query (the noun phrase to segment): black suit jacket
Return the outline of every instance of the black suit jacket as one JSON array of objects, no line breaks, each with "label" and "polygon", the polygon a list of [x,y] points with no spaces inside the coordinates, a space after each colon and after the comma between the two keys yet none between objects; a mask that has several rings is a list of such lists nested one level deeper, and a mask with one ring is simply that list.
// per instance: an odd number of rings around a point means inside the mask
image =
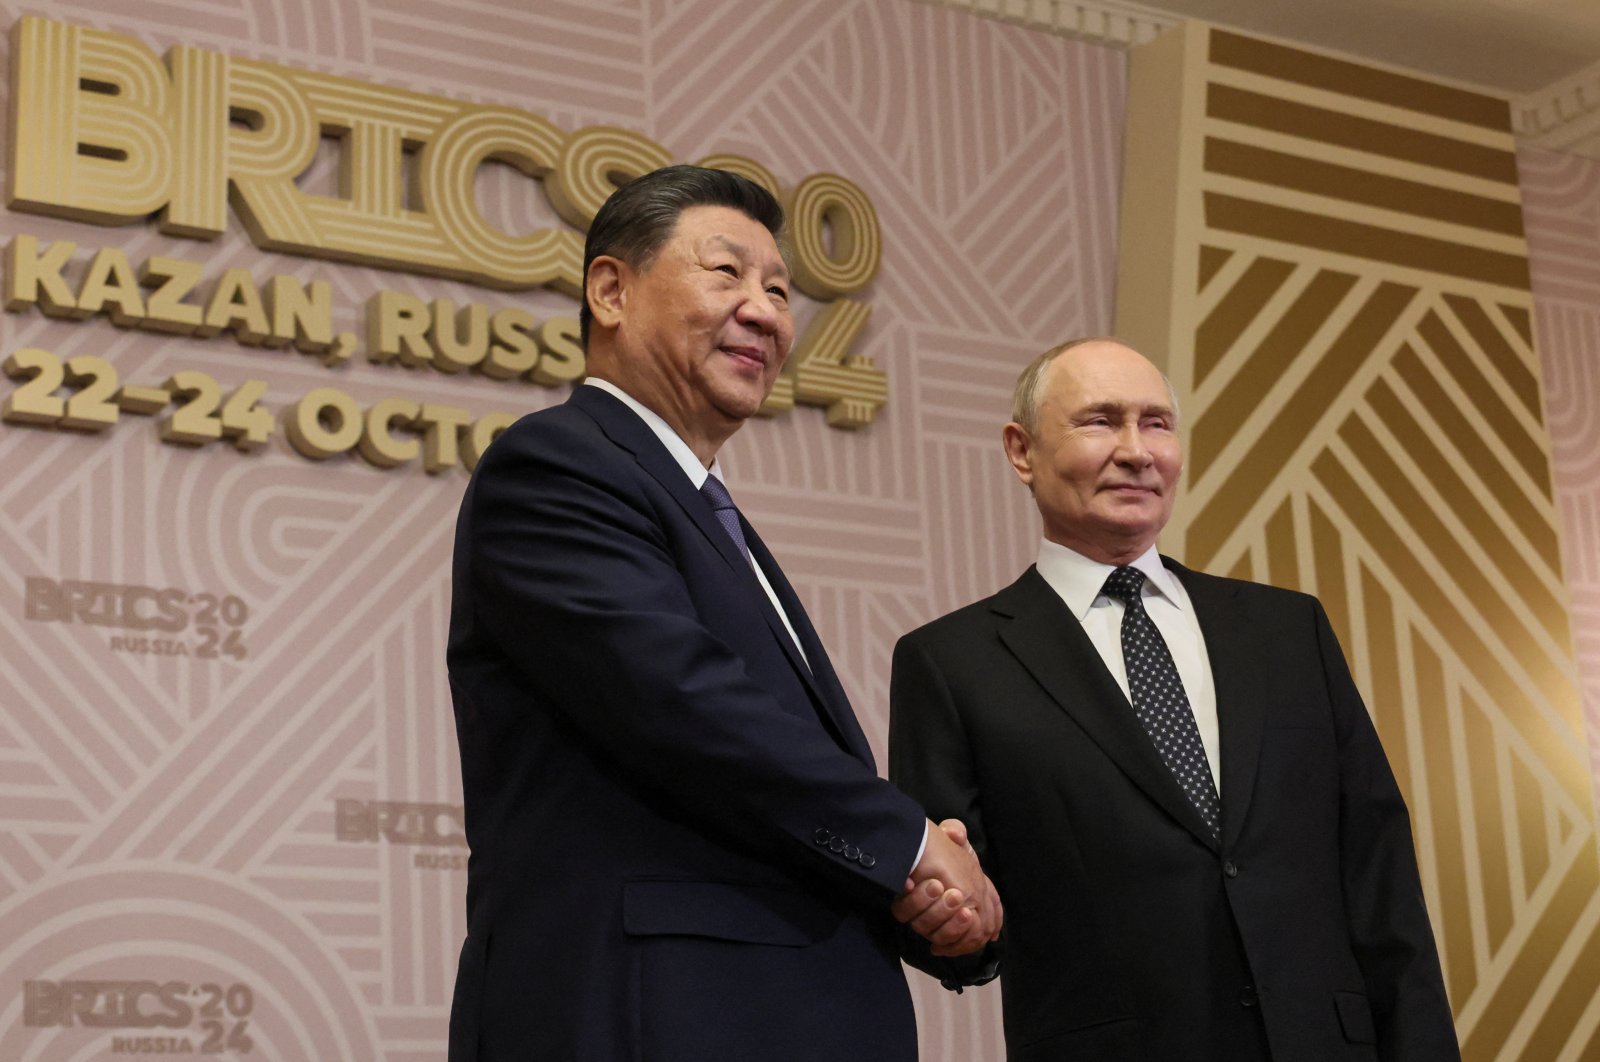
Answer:
[{"label": "black suit jacket", "polygon": [[801,604],[751,527],[744,533],[798,633],[811,665],[803,663],[748,565],[681,468],[637,415],[599,388],[578,387],[569,403],[522,418],[489,448],[467,490],[458,521],[448,662],[461,756],[469,844],[468,923],[451,1015],[451,1062],[795,1059],[914,1059],[914,1021],[888,908],[916,854],[925,821],[920,807],[875,774],[869,747]]},{"label": "black suit jacket", "polygon": [[[1204,636],[1216,690],[1221,742],[1222,839],[1214,841],[1152,745],[1081,625],[1033,567],[1006,590],[908,634],[896,647],[892,682],[891,777],[938,817],[963,818],[1007,907],[1001,973],[1008,1055],[1013,1061],[1091,1059],[1101,1062],[1231,1062],[1270,1057],[1280,1062],[1454,1062],[1459,1056],[1429,921],[1424,908],[1406,808],[1320,603],[1304,594],[1192,572],[1168,560],[1190,595]],[[930,971],[950,976],[950,965],[925,961]]]}]

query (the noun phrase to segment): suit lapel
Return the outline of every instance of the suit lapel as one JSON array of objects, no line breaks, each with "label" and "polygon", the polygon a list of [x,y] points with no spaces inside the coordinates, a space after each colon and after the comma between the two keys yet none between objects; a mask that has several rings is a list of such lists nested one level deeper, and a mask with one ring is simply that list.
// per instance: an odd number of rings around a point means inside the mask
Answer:
[{"label": "suit lapel", "polygon": [[1138,788],[1209,847],[1217,847],[1209,831],[1144,732],[1127,699],[1077,619],[1032,566],[1018,581],[995,597],[991,607],[1002,616],[999,635],[1018,661]]},{"label": "suit lapel", "polygon": [[638,462],[674,499],[688,517],[722,556],[736,576],[743,576],[759,593],[759,586],[736,545],[718,521],[711,507],[689,480],[684,471],[643,420],[614,396],[596,387],[581,385],[575,388],[569,401],[593,417],[610,439],[632,454]]},{"label": "suit lapel", "polygon": [[1221,793],[1224,841],[1230,844],[1238,839],[1252,798],[1263,733],[1265,708],[1250,678],[1272,664],[1262,656],[1271,639],[1253,626],[1251,618],[1237,600],[1237,588],[1231,582],[1192,571],[1165,557],[1162,562],[1182,581],[1196,612],[1212,674],[1220,733]]},{"label": "suit lapel", "polygon": [[775,559],[750,524],[741,517],[741,522],[751,550],[794,628],[805,655],[802,660],[793,642],[775,614],[770,621],[778,624],[778,635],[786,653],[822,710],[820,714],[830,723],[836,739],[849,751],[875,770],[876,765],[869,745],[825,650],[801,602]]},{"label": "suit lapel", "polygon": [[[754,596],[771,631],[800,678],[835,740],[872,766],[872,754],[822,648],[798,600],[776,562],[747,521],[740,520],[752,552],[803,642],[810,636],[805,651],[810,660],[820,664],[826,673],[808,667],[750,566],[703,497],[648,425],[614,396],[598,388],[579,385],[568,400],[592,416],[611,440],[631,453],[641,466],[664,488],[727,563],[731,584]],[[830,685],[837,696],[837,705],[822,685]]]}]

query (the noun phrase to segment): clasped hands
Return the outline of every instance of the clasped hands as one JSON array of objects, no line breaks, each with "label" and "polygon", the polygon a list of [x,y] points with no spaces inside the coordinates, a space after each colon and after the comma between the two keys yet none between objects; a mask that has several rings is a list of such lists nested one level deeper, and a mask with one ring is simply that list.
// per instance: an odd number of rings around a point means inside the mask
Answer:
[{"label": "clasped hands", "polygon": [[890,907],[895,918],[932,942],[934,956],[959,956],[979,951],[998,937],[1003,921],[1003,909],[997,893],[969,843],[964,823],[956,819],[947,819],[928,830],[928,842],[903,891]]}]

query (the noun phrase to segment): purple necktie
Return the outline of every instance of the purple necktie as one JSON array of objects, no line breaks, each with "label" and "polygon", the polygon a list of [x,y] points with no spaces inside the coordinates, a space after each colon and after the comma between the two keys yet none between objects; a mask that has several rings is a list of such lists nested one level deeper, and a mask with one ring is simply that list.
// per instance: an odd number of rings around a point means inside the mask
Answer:
[{"label": "purple necktie", "polygon": [[1187,696],[1167,645],[1142,604],[1141,590],[1147,576],[1135,567],[1117,567],[1105,580],[1103,593],[1124,603],[1125,608],[1121,625],[1121,642],[1131,701],[1137,717],[1161,757],[1215,838],[1220,835],[1221,804]]},{"label": "purple necktie", "polygon": [[709,475],[700,490],[711,505],[720,523],[746,560],[750,562],[750,552],[741,527],[738,512],[726,488],[715,475]]}]

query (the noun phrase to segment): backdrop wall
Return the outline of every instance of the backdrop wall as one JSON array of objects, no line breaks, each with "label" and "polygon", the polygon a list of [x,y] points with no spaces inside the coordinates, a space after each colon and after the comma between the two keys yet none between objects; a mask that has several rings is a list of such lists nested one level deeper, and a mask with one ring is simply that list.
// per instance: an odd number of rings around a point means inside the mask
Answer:
[{"label": "backdrop wall", "polygon": [[[464,931],[456,753],[443,661],[451,537],[464,471],[381,470],[352,453],[314,464],[290,446],[280,423],[260,450],[163,443],[156,425],[171,409],[86,432],[7,423],[0,430],[0,794],[0,1058],[82,1059],[131,1050],[137,1037],[172,1037],[265,1059],[430,1060],[441,1058],[455,956]],[[1015,371],[1058,338],[1110,328],[1124,64],[1121,54],[905,2],[468,4],[386,0],[357,5],[194,2],[131,7],[106,3],[0,5],[4,29],[24,14],[110,31],[162,53],[175,44],[474,103],[507,103],[569,131],[609,124],[644,133],[680,161],[733,151],[763,163],[786,187],[823,170],[847,177],[869,196],[884,233],[878,280],[856,296],[872,313],[857,347],[887,375],[889,402],[867,429],[841,432],[810,406],[747,426],[723,454],[736,498],[778,554],[824,636],[882,762],[890,649],[900,632],[992,589],[1029,563],[1035,532],[1026,496],[1005,471],[998,443]],[[295,350],[119,328],[104,314],[68,321],[26,304],[0,317],[4,357],[25,348],[105,358],[127,384],[156,389],[176,371],[206,372],[227,390],[251,378],[267,382],[260,404],[277,415],[319,387],[337,387],[365,408],[384,397],[516,413],[560,401],[566,390],[351,358],[331,365]],[[576,313],[572,297],[546,289],[517,292],[258,250],[236,214],[216,241],[183,240],[144,222],[112,228],[13,210],[0,216],[7,237],[78,244],[62,273],[74,296],[98,249],[119,248],[134,266],[160,255],[201,263],[200,297],[230,269],[329,282],[335,333],[366,334],[361,308],[379,291],[530,310],[539,320]],[[929,1059],[998,1057],[998,993],[952,996],[914,975]],[[493,164],[478,177],[478,200],[492,225],[515,234],[560,224],[534,180]],[[117,615],[160,616],[158,603],[126,588],[172,589],[181,630],[134,629]],[[300,190],[340,196],[338,146],[325,144]],[[162,1022],[118,1015],[125,1000]],[[143,980],[167,987],[170,998],[140,994]]]},{"label": "backdrop wall", "polygon": [[[291,444],[284,417],[312,392],[335,387],[364,410],[385,399],[510,415],[561,401],[566,387],[371,359],[366,309],[378,294],[525,310],[539,322],[575,315],[574,298],[550,287],[519,291],[259,248],[236,213],[216,240],[191,240],[144,221],[112,227],[11,208],[0,216],[7,257],[0,360],[27,349],[104,359],[131,390],[111,424],[0,424],[0,947],[0,1058],[95,1059],[170,1038],[252,1059],[439,1059],[455,958],[464,929],[456,751],[443,663],[451,531],[473,437],[433,475],[418,457],[385,470],[354,451],[314,462]],[[161,55],[174,45],[468,103],[509,105],[570,132],[610,125],[647,135],[675,161],[733,152],[763,164],[786,189],[819,172],[839,173],[866,193],[881,227],[884,257],[875,281],[851,297],[871,310],[854,347],[886,375],[888,402],[866,428],[842,432],[808,405],[746,426],[723,453],[735,497],[778,554],[823,636],[882,762],[890,648],[903,631],[1005,584],[1032,559],[1038,523],[997,446],[1015,373],[1033,354],[1062,338],[1112,329],[1127,56],[905,0],[768,3],[704,0],[519,5],[390,0],[328,6],[269,0],[0,4],[0,29],[27,15],[110,32]],[[1521,155],[1538,336],[1581,656],[1596,662],[1594,491],[1599,172],[1559,156]],[[351,333],[354,346],[241,342],[247,323],[207,338],[118,326],[114,296],[82,320],[48,314],[49,283],[16,297],[60,240],[76,244],[59,269],[74,304],[107,248],[135,266],[163,256],[199,264],[198,305],[236,268],[266,289],[275,275],[328,283],[333,336]],[[177,402],[142,414],[139,395],[186,371],[214,377],[225,397],[251,379],[274,423],[259,449],[161,440]],[[950,995],[913,973],[925,1059],[1000,1059],[998,991]],[[297,184],[302,193],[408,209],[418,161],[393,114],[395,167],[340,175],[352,142],[325,143]],[[494,162],[476,176],[476,203],[491,228],[520,236],[563,226],[537,181]],[[825,307],[802,299],[801,328]],[[13,131],[14,80],[2,108]],[[1600,720],[1591,677],[1588,718]]]},{"label": "backdrop wall", "polygon": [[1408,75],[1189,22],[1132,53],[1116,328],[1165,359],[1187,419],[1183,501],[1161,544],[1193,566],[1314,591],[1327,607],[1412,812],[1420,868],[1465,1058],[1583,1059],[1594,1053],[1600,962],[1600,877],[1590,764],[1563,575],[1549,433],[1545,423],[1515,143],[1506,102]]},{"label": "backdrop wall", "polygon": [[1536,148],[1523,148],[1518,154],[1530,259],[1546,421],[1550,433],[1553,482],[1561,519],[1562,549],[1594,771],[1600,782],[1600,161]]}]

